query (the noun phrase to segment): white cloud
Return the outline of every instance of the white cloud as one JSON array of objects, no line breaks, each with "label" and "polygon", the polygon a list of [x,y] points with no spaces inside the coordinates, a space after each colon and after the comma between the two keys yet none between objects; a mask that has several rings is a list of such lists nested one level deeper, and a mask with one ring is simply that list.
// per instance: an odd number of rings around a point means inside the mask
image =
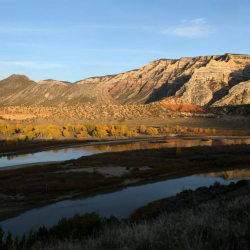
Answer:
[{"label": "white cloud", "polygon": [[41,69],[50,69],[55,68],[62,67],[64,66],[60,64],[48,63],[44,62],[44,63],[35,62],[27,61],[0,61],[0,64],[2,67],[7,66],[16,66],[28,68]]},{"label": "white cloud", "polygon": [[200,25],[207,23],[206,22],[204,18],[197,18],[199,19],[194,19],[189,21],[191,24]]},{"label": "white cloud", "polygon": [[161,32],[163,34],[175,36],[191,38],[198,38],[207,37],[211,35],[215,32],[215,30],[212,26],[207,24],[204,18],[196,18],[198,19],[188,20],[183,20],[179,21],[182,23],[178,26],[172,27],[170,27],[166,29]]}]

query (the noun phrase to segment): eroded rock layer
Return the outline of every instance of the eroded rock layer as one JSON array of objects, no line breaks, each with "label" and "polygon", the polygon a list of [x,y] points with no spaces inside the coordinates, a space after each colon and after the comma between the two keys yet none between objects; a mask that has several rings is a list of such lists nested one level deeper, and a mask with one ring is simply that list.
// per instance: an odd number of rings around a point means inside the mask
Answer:
[{"label": "eroded rock layer", "polygon": [[82,80],[75,83],[71,83],[49,79],[37,83],[22,75],[13,75],[6,79],[0,81],[0,105],[4,106],[13,105],[35,105],[54,106],[77,105],[93,105],[97,106],[115,104],[145,104],[160,100],[163,98],[174,96],[181,98],[185,104],[205,106],[209,106],[213,105],[217,106],[246,104],[250,103],[249,91],[250,71],[250,55],[245,55],[226,54],[221,56],[202,56],[191,58],[182,58],[178,60],[162,59],[154,61],[139,69],[115,75],[111,75],[102,77],[95,77]]}]

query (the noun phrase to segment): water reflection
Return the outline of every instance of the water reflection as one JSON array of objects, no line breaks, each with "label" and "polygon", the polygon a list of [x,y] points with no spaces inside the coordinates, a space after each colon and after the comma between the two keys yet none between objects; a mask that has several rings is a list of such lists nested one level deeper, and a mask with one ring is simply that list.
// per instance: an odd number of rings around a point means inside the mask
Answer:
[{"label": "water reflection", "polygon": [[68,148],[65,148],[63,149],[64,153],[68,153]]},{"label": "water reflection", "polygon": [[[110,217],[112,214],[118,218],[123,218],[127,217],[137,209],[153,201],[172,196],[184,189],[195,189],[202,186],[208,186],[213,185],[215,181],[219,181],[222,184],[228,184],[232,181],[230,177],[238,178],[247,177],[250,173],[250,169],[242,169],[240,170],[233,170],[215,173],[213,172],[202,174],[194,175],[186,177],[182,177],[174,179],[157,180],[153,182],[122,188],[89,196],[80,198],[73,200],[66,200],[38,209],[34,209],[14,218],[1,222],[0,223],[5,232],[11,231],[14,236],[19,234],[28,233],[31,228],[36,229],[42,226],[51,227],[63,217],[70,218],[76,213],[82,214],[97,211],[103,216]],[[224,176],[228,176],[230,178],[224,178]]]},{"label": "water reflection", "polygon": [[172,138],[174,139],[160,140],[144,141],[129,143],[118,144],[113,144],[86,146],[50,150],[36,153],[25,154],[14,156],[0,157],[0,167],[14,166],[15,165],[29,164],[37,162],[44,162],[61,161],[79,158],[79,157],[84,156],[105,152],[113,152],[130,150],[145,149],[169,148],[178,147],[183,147],[206,146],[226,145],[241,144],[250,144],[250,139],[180,139]]},{"label": "water reflection", "polygon": [[233,180],[248,179],[250,176],[250,169],[235,169],[237,170],[223,171],[217,172],[205,173],[197,175],[197,176],[202,177],[218,177],[223,179],[224,180],[228,180],[226,181]]}]

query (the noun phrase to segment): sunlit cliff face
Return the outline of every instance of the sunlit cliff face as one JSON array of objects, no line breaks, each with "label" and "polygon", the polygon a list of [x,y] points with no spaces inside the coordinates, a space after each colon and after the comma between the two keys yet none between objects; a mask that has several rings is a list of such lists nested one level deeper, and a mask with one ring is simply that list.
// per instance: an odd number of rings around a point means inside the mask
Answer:
[{"label": "sunlit cliff face", "polygon": [[84,105],[90,104],[96,106],[104,105],[131,104],[144,104],[162,100],[162,98],[174,96],[179,97],[186,103],[195,105],[208,106],[215,104],[217,106],[248,104],[250,103],[250,55],[243,55],[226,54],[219,56],[201,56],[190,58],[182,58],[175,60],[162,59],[151,62],[147,65],[135,70],[130,71],[115,75],[88,78],[71,84],[50,79],[37,83],[22,75],[13,75],[1,81],[0,82],[0,105],[9,106],[15,105],[16,106],[24,105],[29,106],[35,105],[52,106],[70,106],[79,104]]}]

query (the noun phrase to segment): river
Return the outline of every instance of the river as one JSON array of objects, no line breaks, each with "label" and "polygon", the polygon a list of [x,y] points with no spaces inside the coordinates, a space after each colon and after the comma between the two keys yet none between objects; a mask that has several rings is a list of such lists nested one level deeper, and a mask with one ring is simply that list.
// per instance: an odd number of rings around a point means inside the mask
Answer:
[{"label": "river", "polygon": [[23,165],[35,163],[48,162],[63,161],[80,158],[80,157],[85,156],[106,152],[110,152],[130,150],[143,149],[163,148],[180,147],[208,146],[222,145],[243,144],[250,144],[250,138],[240,138],[236,139],[232,138],[226,138],[222,139],[218,137],[213,138],[209,138],[198,139],[188,138],[184,139],[172,138],[156,140],[144,140],[135,142],[118,144],[115,142],[107,144],[95,143],[89,143],[88,145],[77,147],[58,149],[48,150],[40,152],[10,156],[6,156],[0,157],[0,168],[14,166],[19,165]]},{"label": "river", "polygon": [[[250,175],[250,164],[248,168],[244,168],[230,169],[218,172],[210,171],[193,173],[188,176],[177,176],[170,179],[162,179],[117,189],[108,190],[104,192],[82,197],[76,199],[61,201],[45,207],[28,211],[14,218],[0,222],[0,224],[6,233],[9,231],[16,235],[21,235],[28,232],[31,229],[37,229],[41,226],[50,227],[56,223],[63,217],[70,218],[76,213],[82,214],[89,212],[98,211],[100,215],[108,217],[113,215],[119,218],[126,218],[138,208],[147,204],[153,201],[171,196],[185,189],[195,189],[201,186],[211,186],[216,180],[222,184],[226,184],[242,179],[248,179]],[[45,161],[63,160],[81,157],[81,156],[94,154],[103,152],[129,150],[134,149],[168,147],[180,147],[203,146],[241,144],[243,143],[250,144],[250,139],[205,139],[191,139],[187,140],[179,139],[167,139],[169,140],[151,141],[143,141],[120,145],[109,145],[89,146],[40,152],[41,153],[28,154],[24,156],[18,156],[8,159],[6,157],[1,159],[1,166],[5,166],[7,162],[18,165],[29,162]],[[4,159],[5,164],[2,164],[2,159]]]}]

